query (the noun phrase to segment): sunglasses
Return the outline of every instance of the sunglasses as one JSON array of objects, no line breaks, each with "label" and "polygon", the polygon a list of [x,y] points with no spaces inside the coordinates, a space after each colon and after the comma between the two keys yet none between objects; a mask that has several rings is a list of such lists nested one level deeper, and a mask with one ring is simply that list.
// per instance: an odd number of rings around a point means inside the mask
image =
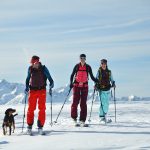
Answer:
[{"label": "sunglasses", "polygon": [[80,57],[80,59],[82,59],[86,60],[86,57]]}]

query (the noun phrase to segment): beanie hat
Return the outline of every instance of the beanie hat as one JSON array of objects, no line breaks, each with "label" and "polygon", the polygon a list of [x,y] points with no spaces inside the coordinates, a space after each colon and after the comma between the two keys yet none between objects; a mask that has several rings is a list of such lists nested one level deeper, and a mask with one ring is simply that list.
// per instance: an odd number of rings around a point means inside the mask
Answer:
[{"label": "beanie hat", "polygon": [[101,64],[106,64],[107,66],[107,60],[106,59],[102,59],[101,62]]},{"label": "beanie hat", "polygon": [[39,58],[40,59],[38,56],[34,55],[33,57],[32,55],[31,62],[33,64],[39,62]]},{"label": "beanie hat", "polygon": [[86,59],[86,55],[85,54],[81,54],[80,57],[81,59],[81,57],[85,57]]}]

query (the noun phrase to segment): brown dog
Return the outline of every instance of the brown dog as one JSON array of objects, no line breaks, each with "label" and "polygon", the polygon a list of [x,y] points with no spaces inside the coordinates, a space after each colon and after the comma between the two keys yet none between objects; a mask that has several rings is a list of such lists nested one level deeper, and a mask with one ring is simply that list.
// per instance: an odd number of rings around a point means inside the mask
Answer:
[{"label": "brown dog", "polygon": [[15,129],[15,124],[14,117],[18,115],[18,114],[13,115],[14,112],[15,114],[16,110],[14,109],[10,108],[5,111],[5,115],[2,126],[3,130],[3,134],[6,135],[7,133],[7,128],[9,128],[9,135],[11,135],[12,131],[12,126],[13,128],[13,134]]}]

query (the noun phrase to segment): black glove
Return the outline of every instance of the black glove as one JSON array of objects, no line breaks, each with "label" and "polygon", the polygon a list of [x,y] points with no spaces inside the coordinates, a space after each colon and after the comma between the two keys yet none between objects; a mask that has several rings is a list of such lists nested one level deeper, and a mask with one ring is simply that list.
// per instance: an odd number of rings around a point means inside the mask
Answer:
[{"label": "black glove", "polygon": [[54,89],[54,81],[53,83],[48,86],[52,89],[53,87]]},{"label": "black glove", "polygon": [[99,82],[99,81],[96,77],[96,81],[95,84],[98,84]]},{"label": "black glove", "polygon": [[70,83],[70,89],[72,89],[74,85],[72,84],[74,83]]},{"label": "black glove", "polygon": [[115,81],[112,82],[112,87],[116,88]]},{"label": "black glove", "polygon": [[26,94],[28,94],[29,90],[29,86],[28,88],[27,86],[24,92]]},{"label": "black glove", "polygon": [[94,89],[97,91],[101,88],[99,88],[99,83],[95,83]]}]

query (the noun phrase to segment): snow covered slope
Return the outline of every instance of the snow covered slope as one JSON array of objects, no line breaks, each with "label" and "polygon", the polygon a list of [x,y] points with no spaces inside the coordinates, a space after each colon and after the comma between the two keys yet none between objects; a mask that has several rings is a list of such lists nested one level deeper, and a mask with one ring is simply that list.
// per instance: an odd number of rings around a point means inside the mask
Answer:
[{"label": "snow covered slope", "polygon": [[[24,84],[14,83],[10,83],[3,79],[4,80],[0,80],[0,104],[9,104],[7,105],[14,104],[20,104],[24,103],[25,94],[24,93],[25,86]],[[53,96],[54,102],[60,102],[64,101],[65,98],[68,92],[69,88],[70,87],[66,85],[66,86],[53,90]],[[47,102],[51,101],[50,100],[50,97],[48,93],[47,95]]]},{"label": "snow covered slope", "polygon": [[[24,92],[25,86],[24,84],[16,83],[10,83],[7,81],[3,79],[4,80],[0,80],[0,105],[5,104],[11,105],[14,104],[23,104],[24,102],[25,95]],[[67,84],[66,86],[58,88],[59,89],[54,89],[53,92],[53,101],[56,102],[63,102],[66,97],[66,94],[67,96],[69,90],[69,86]],[[48,93],[47,94],[47,102],[50,102],[50,97]],[[72,92],[71,92],[68,100],[71,101],[72,99]],[[91,96],[93,91],[91,89],[89,92],[89,99]]]},{"label": "snow covered slope", "polygon": [[[33,130],[34,130],[35,136],[31,136],[25,135],[20,134],[22,125],[23,105],[15,105],[10,107],[16,108],[19,114],[16,118],[16,129],[15,133],[11,136],[3,136],[1,132],[0,133],[0,149],[9,150],[43,150],[150,150],[150,120],[149,116],[150,112],[149,105],[150,107],[150,101],[139,101],[135,102],[126,102],[122,103],[122,102],[117,103],[117,123],[114,122],[114,107],[113,102],[110,106],[109,117],[112,117],[113,123],[106,126],[99,124],[98,112],[99,104],[94,102],[92,117],[92,121],[88,128],[76,127],[73,126],[73,123],[70,117],[70,104],[69,102],[66,104],[60,117],[58,120],[58,124],[54,124],[52,128],[49,124],[50,120],[50,107],[47,103],[47,118],[46,123],[44,129],[48,135],[44,136],[37,135],[36,123],[37,117],[36,118]],[[53,106],[53,120],[55,120],[58,113],[62,105],[58,103]],[[2,122],[4,110],[9,106],[3,105],[0,110],[0,125]],[[89,114],[91,103],[88,103],[88,117]],[[37,110],[35,115],[37,116]],[[2,130],[0,127],[0,131]]]},{"label": "snow covered slope", "polygon": [[0,104],[5,104],[9,103],[12,104],[13,102],[16,103],[22,103],[24,97],[23,93],[24,89],[24,85],[23,84],[15,83],[10,83],[3,79],[4,80],[0,80]]}]

